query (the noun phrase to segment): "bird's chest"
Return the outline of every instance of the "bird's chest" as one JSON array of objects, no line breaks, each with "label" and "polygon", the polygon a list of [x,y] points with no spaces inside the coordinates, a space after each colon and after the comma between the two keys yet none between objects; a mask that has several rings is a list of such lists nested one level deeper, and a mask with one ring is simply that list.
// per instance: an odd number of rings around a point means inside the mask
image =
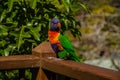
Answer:
[{"label": "bird's chest", "polygon": [[49,30],[48,34],[49,40],[51,44],[59,43],[58,36],[59,38],[60,33],[56,32],[50,32]]},{"label": "bird's chest", "polygon": [[[63,50],[63,48],[61,44],[60,43],[59,39],[58,39],[60,35],[60,33],[58,32],[53,32],[49,31],[48,34],[49,40],[51,44],[53,49],[55,50]],[[57,52],[58,51],[56,51],[56,52]]]}]

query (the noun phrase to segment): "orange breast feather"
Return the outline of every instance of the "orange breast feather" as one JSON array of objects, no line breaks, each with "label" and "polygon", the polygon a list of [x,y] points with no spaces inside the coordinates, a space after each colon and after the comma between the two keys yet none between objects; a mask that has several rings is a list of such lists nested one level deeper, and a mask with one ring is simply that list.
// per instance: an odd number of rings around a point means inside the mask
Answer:
[{"label": "orange breast feather", "polygon": [[52,31],[48,31],[48,35],[50,43],[52,44],[56,44],[57,45],[59,50],[63,50],[63,48],[58,39],[58,38],[60,34],[59,32]]},{"label": "orange breast feather", "polygon": [[58,36],[59,38],[60,33],[58,32],[52,31],[48,31],[48,34],[49,40],[51,44],[58,43],[59,43]]}]

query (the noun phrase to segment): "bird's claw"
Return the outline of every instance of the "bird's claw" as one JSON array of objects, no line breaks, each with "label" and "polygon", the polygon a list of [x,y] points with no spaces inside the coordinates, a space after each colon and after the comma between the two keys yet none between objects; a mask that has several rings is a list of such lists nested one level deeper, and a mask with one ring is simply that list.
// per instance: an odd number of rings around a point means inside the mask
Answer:
[{"label": "bird's claw", "polygon": [[57,60],[55,61],[60,60],[64,60],[56,57],[48,57],[48,59]]}]

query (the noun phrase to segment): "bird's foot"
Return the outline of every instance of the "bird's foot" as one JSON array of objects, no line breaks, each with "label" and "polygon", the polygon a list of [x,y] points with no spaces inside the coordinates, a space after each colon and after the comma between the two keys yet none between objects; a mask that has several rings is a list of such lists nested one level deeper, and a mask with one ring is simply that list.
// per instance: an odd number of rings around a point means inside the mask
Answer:
[{"label": "bird's foot", "polygon": [[48,59],[54,60],[58,61],[56,60],[64,60],[56,57],[48,57]]}]

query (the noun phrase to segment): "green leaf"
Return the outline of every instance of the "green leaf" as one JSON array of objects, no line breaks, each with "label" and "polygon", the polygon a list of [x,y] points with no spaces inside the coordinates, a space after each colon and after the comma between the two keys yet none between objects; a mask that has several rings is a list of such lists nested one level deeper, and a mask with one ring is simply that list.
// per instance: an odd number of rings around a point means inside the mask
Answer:
[{"label": "green leaf", "polygon": [[66,29],[68,29],[68,20],[66,18],[64,21]]},{"label": "green leaf", "polygon": [[76,23],[73,19],[72,21],[73,25],[72,25],[74,29],[76,27]]},{"label": "green leaf", "polygon": [[0,17],[0,21],[1,23],[6,16],[6,14],[7,10],[4,10],[1,15]]},{"label": "green leaf", "polygon": [[71,4],[70,1],[71,0],[62,0],[62,4],[63,3],[65,8],[67,11],[68,12],[69,12],[69,8]]},{"label": "green leaf", "polygon": [[30,31],[30,33],[34,36],[35,40],[40,41],[39,29],[36,27],[37,28],[32,28],[31,26]]},{"label": "green leaf", "polygon": [[11,34],[9,35],[16,37],[18,37],[19,33],[18,31],[12,31],[8,33]]},{"label": "green leaf", "polygon": [[33,46],[37,46],[38,45],[36,41],[31,39],[28,39],[27,41],[32,43]]},{"label": "green leaf", "polygon": [[0,49],[0,55],[4,56],[4,50],[2,49]]},{"label": "green leaf", "polygon": [[79,4],[87,13],[89,11],[87,6],[86,6],[83,4],[79,3]]},{"label": "green leaf", "polygon": [[15,44],[11,44],[9,45],[8,46],[8,47],[4,49],[4,56],[9,56],[10,52],[12,53],[14,49],[15,51],[16,45]]},{"label": "green leaf", "polygon": [[37,2],[37,0],[31,0],[31,5],[32,9],[35,9]]},{"label": "green leaf", "polygon": [[22,36],[25,38],[30,38],[32,36],[28,33],[30,32],[24,32]]},{"label": "green leaf", "polygon": [[7,0],[9,1],[8,4],[8,12],[10,12],[11,11],[13,6],[14,0]]},{"label": "green leaf", "polygon": [[77,2],[77,3],[70,6],[70,8],[73,14],[75,14],[78,10],[79,12],[80,8],[79,5],[80,7],[79,3],[81,2]]},{"label": "green leaf", "polygon": [[8,54],[13,54],[13,52],[16,48],[16,44],[10,44],[8,47],[10,51],[8,52],[12,52]]},{"label": "green leaf", "polygon": [[6,26],[2,25],[0,25],[0,36],[7,36],[8,34],[8,32],[6,31],[8,31]]},{"label": "green leaf", "polygon": [[19,50],[21,46],[24,41],[23,42],[23,38],[22,34],[23,36],[25,26],[22,26],[21,29],[18,39],[17,44],[18,51]]},{"label": "green leaf", "polygon": [[4,48],[4,56],[9,56],[10,48],[6,48],[5,50]]},{"label": "green leaf", "polygon": [[11,18],[14,18],[16,15],[18,11],[17,9],[16,11],[12,12]]},{"label": "green leaf", "polygon": [[6,45],[6,41],[5,40],[1,40],[3,41],[0,41],[0,47],[4,47]]}]

